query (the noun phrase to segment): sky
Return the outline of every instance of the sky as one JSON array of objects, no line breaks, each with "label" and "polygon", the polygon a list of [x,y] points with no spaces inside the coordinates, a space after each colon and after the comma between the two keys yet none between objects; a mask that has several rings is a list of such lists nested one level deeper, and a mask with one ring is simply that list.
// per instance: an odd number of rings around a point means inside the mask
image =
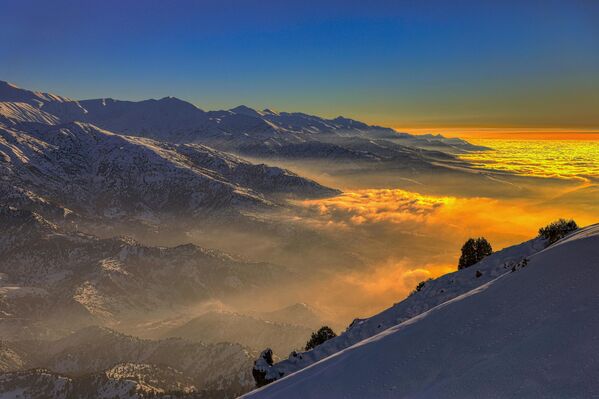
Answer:
[{"label": "sky", "polygon": [[175,96],[191,102],[204,109],[224,109],[243,104],[253,107],[305,112],[330,117],[341,115],[404,130],[466,130],[506,128],[576,131],[599,131],[599,1],[590,0],[497,1],[471,0],[433,1],[288,1],[252,0],[188,1],[116,0],[92,1],[0,0],[0,78],[26,88],[48,91],[78,99],[105,97],[134,100]]}]

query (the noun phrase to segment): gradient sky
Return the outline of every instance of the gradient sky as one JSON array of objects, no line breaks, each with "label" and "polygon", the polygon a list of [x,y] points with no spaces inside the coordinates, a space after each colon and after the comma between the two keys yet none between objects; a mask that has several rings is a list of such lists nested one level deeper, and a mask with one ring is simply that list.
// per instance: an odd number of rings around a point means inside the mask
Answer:
[{"label": "gradient sky", "polygon": [[27,88],[53,92],[75,98],[111,97],[132,100],[171,95],[185,99],[205,109],[230,108],[242,103],[253,107],[308,112],[331,117],[341,115],[398,128],[499,127],[599,129],[599,0],[492,1],[476,0],[430,1],[252,1],[140,1],[0,0],[0,78]]}]

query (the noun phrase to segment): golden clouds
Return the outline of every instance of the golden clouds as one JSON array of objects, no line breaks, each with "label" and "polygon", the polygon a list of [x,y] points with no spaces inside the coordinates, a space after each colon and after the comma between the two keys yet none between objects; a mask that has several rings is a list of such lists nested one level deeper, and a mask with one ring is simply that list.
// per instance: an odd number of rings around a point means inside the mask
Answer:
[{"label": "golden clouds", "polygon": [[344,193],[339,196],[322,200],[308,201],[304,202],[305,205],[314,209],[321,215],[345,221],[351,224],[358,224],[384,222],[391,222],[398,223],[411,221],[422,222],[438,208],[453,202],[456,198],[450,197],[436,197],[423,195],[398,189],[370,189]]},{"label": "golden clouds", "polygon": [[338,315],[355,315],[358,310],[364,316],[377,312],[402,299],[412,291],[418,282],[454,271],[461,246],[469,236],[486,236],[496,250],[533,238],[537,234],[538,228],[560,217],[575,218],[581,225],[593,223],[596,218],[595,214],[548,202],[540,203],[538,199],[497,199],[481,197],[434,196],[397,189],[368,189],[343,193],[337,197],[302,202],[308,214],[301,223],[311,223],[329,232],[346,245],[346,249],[359,254],[365,261],[363,266],[347,268],[334,273],[325,281],[318,297],[324,303],[335,303]]},{"label": "golden clouds", "polygon": [[585,180],[599,178],[599,141],[583,140],[548,140],[498,139],[482,140],[470,140],[477,144],[493,148],[491,151],[475,152],[461,155],[461,158],[472,163],[478,168],[499,170],[520,175]]},{"label": "golden clouds", "polygon": [[417,284],[422,281],[455,271],[455,266],[451,264],[439,264],[425,263],[415,267],[414,260],[407,258],[401,259],[390,259],[379,264],[373,265],[365,270],[358,270],[337,273],[329,279],[322,281],[321,286],[312,293],[313,299],[323,307],[328,309],[338,317],[348,321],[356,317],[368,317],[384,309],[401,300],[414,290]]},{"label": "golden clouds", "polygon": [[[466,238],[485,236],[497,250],[534,238],[539,228],[559,218],[574,218],[581,226],[597,222],[599,211],[597,200],[599,173],[599,142],[546,141],[475,140],[476,144],[494,147],[495,151],[462,155],[481,169],[502,171],[506,174],[477,173],[452,180],[453,176],[440,175],[413,186],[422,193],[394,188],[350,190],[336,197],[299,202],[305,213],[296,222],[308,224],[329,234],[342,244],[342,248],[356,255],[362,261],[331,271],[329,278],[322,281],[317,295],[322,303],[335,304],[335,313],[343,317],[371,315],[402,299],[411,292],[419,281],[437,277],[455,270],[460,249]],[[490,196],[474,197],[472,193],[485,193]],[[489,184],[497,190],[484,190]]]},{"label": "golden clouds", "polygon": [[425,235],[431,238],[443,236],[446,240],[448,235],[458,240],[473,236],[484,235],[494,240],[496,247],[514,244],[535,236],[539,227],[559,217],[576,217],[583,223],[592,223],[594,215],[589,215],[570,209],[565,210],[560,206],[551,207],[551,203],[540,203],[536,200],[522,199],[500,200],[482,197],[461,197],[424,195],[399,189],[369,189],[343,193],[339,196],[321,200],[305,201],[303,205],[316,212],[322,224],[337,228],[341,227],[353,229],[357,234],[358,226],[382,229],[389,230],[402,230],[409,229],[413,235]]},{"label": "golden clouds", "polygon": [[445,274],[456,270],[455,266],[450,264],[425,264],[415,267],[409,259],[402,259],[397,261],[391,260],[379,265],[373,270],[366,273],[356,272],[341,276],[344,283],[359,289],[359,291],[365,295],[370,295],[385,296],[389,298],[400,298],[412,291],[419,282]]}]

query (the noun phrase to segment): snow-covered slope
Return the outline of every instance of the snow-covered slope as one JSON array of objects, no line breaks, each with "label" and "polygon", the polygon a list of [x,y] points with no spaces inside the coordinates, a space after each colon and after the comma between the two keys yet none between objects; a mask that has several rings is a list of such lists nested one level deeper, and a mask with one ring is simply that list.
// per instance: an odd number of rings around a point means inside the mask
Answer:
[{"label": "snow-covered slope", "polygon": [[53,102],[58,103],[72,102],[73,100],[66,97],[48,93],[38,92],[23,89],[13,84],[0,80],[0,101],[13,102],[19,102],[31,104],[39,108],[43,107],[45,104]]},{"label": "snow-covered slope", "polygon": [[[423,301],[429,309],[410,318],[398,318],[393,326],[381,326],[381,332],[363,339],[340,351],[332,350],[344,346],[322,344],[321,352],[329,348],[331,357],[321,356],[322,361],[245,396],[259,398],[342,397],[346,398],[385,397],[393,398],[536,397],[554,398],[573,397],[593,397],[599,394],[599,297],[597,292],[599,257],[599,224],[581,230],[537,253],[527,250],[533,243],[527,243],[518,251],[512,247],[511,252],[527,255],[528,261],[515,263],[504,273],[500,267],[477,265],[446,277],[446,283],[463,285],[466,272],[474,279],[476,269],[483,273],[483,283],[447,301]],[[428,296],[441,289],[439,284],[428,284],[418,295]],[[367,321],[387,318],[393,308]]]},{"label": "snow-covered slope", "polygon": [[10,125],[17,122],[36,122],[51,125],[59,123],[59,118],[27,103],[21,102],[0,102],[0,122],[2,122]]},{"label": "snow-covered slope", "polygon": [[188,218],[207,210],[272,206],[276,195],[307,197],[333,195],[336,191],[282,169],[253,164],[234,156],[197,144],[168,144],[148,139],[118,135],[84,123],[74,122],[60,125],[26,124],[0,127],[0,200],[3,204],[43,211],[39,203],[71,210],[83,216],[158,221],[165,215],[183,214]]},{"label": "snow-covered slope", "polygon": [[0,102],[26,103],[46,113],[53,115],[58,118],[64,120],[83,120],[87,111],[76,101],[69,98],[53,94],[27,90],[10,83],[4,81],[0,81]]},{"label": "snow-covered slope", "polygon": [[[313,350],[297,354],[293,353],[285,360],[270,366],[259,361],[258,368],[265,373],[265,380],[275,380],[299,370],[389,328],[414,317],[438,305],[455,298],[494,279],[499,276],[509,272],[525,258],[545,248],[545,243],[543,239],[538,238],[533,240],[496,252],[470,268],[457,271],[426,282],[422,289],[384,311],[369,318],[354,320],[342,334],[320,345]],[[283,357],[283,353],[276,353],[279,357]],[[477,271],[481,273],[477,278]]]},{"label": "snow-covered slope", "polygon": [[162,139],[169,138],[163,134],[169,132],[174,135],[180,132],[204,126],[208,123],[208,117],[205,112],[189,103],[172,97],[167,97],[157,100],[147,100],[138,102],[124,101],[109,99],[85,100],[78,103],[87,111],[85,121],[95,124],[109,130],[125,134],[138,135]]}]

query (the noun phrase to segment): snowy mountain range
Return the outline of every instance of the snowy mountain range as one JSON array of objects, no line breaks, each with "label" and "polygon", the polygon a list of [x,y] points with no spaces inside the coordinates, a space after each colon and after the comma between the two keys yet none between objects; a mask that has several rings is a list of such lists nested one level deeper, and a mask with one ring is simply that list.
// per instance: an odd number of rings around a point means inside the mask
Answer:
[{"label": "snowy mountain range", "polygon": [[483,149],[458,138],[446,138],[440,135],[412,135],[405,133],[398,134],[393,129],[370,125],[343,117],[328,119],[302,113],[277,112],[267,109],[260,111],[242,105],[225,111],[204,111],[185,101],[172,97],[134,102],[111,99],[73,100],[60,96],[21,89],[9,83],[0,81],[0,102],[6,102],[6,113],[19,120],[34,120],[48,124],[79,122],[89,123],[106,130],[128,135],[144,137],[175,143],[200,143],[242,155],[262,158],[335,160],[375,162],[387,162],[400,167],[414,164],[425,167],[438,160],[452,161],[450,154]]},{"label": "snowy mountain range", "polygon": [[599,224],[578,231],[546,248],[546,243],[540,238],[495,253],[474,266],[426,282],[422,289],[385,311],[366,320],[355,320],[344,333],[305,353],[293,353],[288,360],[273,364],[268,350],[257,361],[253,370],[267,381],[280,380],[243,397],[252,398],[293,398],[316,397],[324,393],[329,397],[360,398],[368,397],[387,398],[540,397],[554,398],[571,397],[593,397],[599,393],[599,381],[595,377],[599,372],[597,331],[599,299],[596,290],[599,259]]},{"label": "snowy mountain range", "polygon": [[202,214],[206,210],[240,209],[276,206],[278,194],[290,197],[313,197],[333,195],[336,191],[282,169],[252,164],[237,157],[197,144],[167,144],[148,139],[117,135],[88,124],[76,122],[59,125],[49,125],[26,122],[0,126],[0,200],[6,205],[35,210],[47,216],[61,213],[65,216],[110,219],[129,219],[159,224],[161,219],[183,215],[187,218]]},{"label": "snowy mountain range", "polygon": [[[202,111],[180,100],[168,99],[123,105],[122,101],[102,108],[94,101],[82,103],[51,94],[27,91],[2,82],[0,88],[0,230],[0,337],[7,342],[0,359],[4,372],[0,386],[33,398],[52,387],[57,397],[88,390],[100,396],[136,392],[158,394],[172,390],[207,397],[231,396],[251,389],[251,363],[256,354],[235,342],[242,341],[239,334],[231,337],[211,334],[211,329],[233,324],[250,336],[252,328],[263,328],[263,339],[247,343],[263,346],[271,336],[281,336],[281,350],[303,343],[311,331],[304,325],[294,325],[241,315],[215,320],[210,312],[193,320],[192,342],[169,338],[158,342],[180,343],[181,350],[168,346],[178,357],[170,363],[157,356],[141,356],[139,351],[153,344],[91,327],[69,335],[92,324],[142,332],[142,326],[184,314],[194,314],[193,307],[203,303],[223,303],[241,295],[249,297],[275,283],[294,279],[288,267],[253,261],[191,244],[179,244],[190,230],[204,228],[208,233],[219,224],[244,223],[242,229],[249,227],[253,212],[270,212],[287,206],[287,200],[333,196],[340,192],[280,168],[254,163],[199,143],[124,135],[127,120],[147,120],[157,133],[166,126],[199,127]],[[166,225],[171,229],[155,236],[173,235],[172,246],[147,245],[120,232],[157,231]],[[87,340],[65,354],[50,355],[46,349],[80,341],[83,335]],[[217,375],[209,381],[189,372],[188,368],[201,366]],[[197,352],[194,347],[209,348],[214,352]],[[104,128],[108,126],[119,130],[118,134]],[[101,353],[107,361],[97,363]],[[123,125],[116,114],[123,112]]]}]

